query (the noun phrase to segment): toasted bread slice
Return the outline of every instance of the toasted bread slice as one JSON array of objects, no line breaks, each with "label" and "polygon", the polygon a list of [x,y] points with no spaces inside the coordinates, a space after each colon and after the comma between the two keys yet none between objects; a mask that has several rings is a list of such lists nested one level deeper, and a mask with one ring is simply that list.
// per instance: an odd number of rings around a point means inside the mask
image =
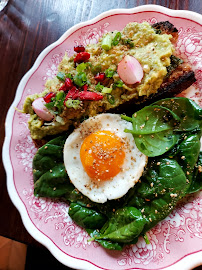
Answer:
[{"label": "toasted bread slice", "polygon": [[[117,108],[110,110],[111,112],[131,114],[140,109],[144,106],[148,105],[160,99],[172,97],[180,93],[184,90],[191,86],[196,80],[194,72],[189,64],[185,62],[181,61],[181,63],[171,72],[169,76],[165,78],[165,79],[161,86],[156,93],[147,97],[143,96],[136,99],[131,100],[121,105]],[[177,28],[175,28],[173,24],[168,21],[164,21],[166,22],[161,22],[153,24],[152,27],[159,31],[159,34],[170,34],[174,37],[171,40],[174,45],[177,41],[178,37],[178,32]]]},{"label": "toasted bread slice", "polygon": [[[176,66],[175,64],[173,69],[169,70],[169,76],[166,76],[163,82],[159,88],[158,88],[157,92],[148,96],[146,95],[139,96],[137,95],[130,99],[130,100],[123,103],[116,107],[115,106],[110,108],[103,106],[99,106],[97,109],[95,108],[96,113],[94,114],[107,112],[124,113],[130,115],[142,107],[151,103],[159,99],[171,97],[179,93],[187,88],[191,85],[196,81],[193,70],[189,64],[180,60]],[[171,41],[174,45],[178,38],[178,30],[174,26],[174,25],[167,21],[163,22],[160,22],[152,25],[153,28],[156,29],[156,33],[161,34],[168,34],[172,35]],[[83,109],[79,117],[75,117],[75,114],[73,119],[77,119],[77,125],[80,121],[80,118],[86,117],[88,114],[88,109],[87,104],[84,104]],[[44,137],[40,140],[34,140],[36,145],[39,146],[43,145],[46,141],[46,137]],[[60,133],[65,130],[71,128],[69,127],[60,131]],[[109,85],[111,79],[106,78],[109,80]],[[72,125],[76,125],[72,121]],[[51,136],[48,136],[49,140]]]}]

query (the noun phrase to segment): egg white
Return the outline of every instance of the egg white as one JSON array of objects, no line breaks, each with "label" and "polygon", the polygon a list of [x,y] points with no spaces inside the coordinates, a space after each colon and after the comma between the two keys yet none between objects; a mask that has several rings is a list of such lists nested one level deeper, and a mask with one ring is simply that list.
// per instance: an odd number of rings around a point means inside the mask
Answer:
[{"label": "egg white", "polygon": [[[91,117],[82,123],[79,128],[75,129],[71,135],[67,139],[64,146],[64,163],[69,177],[74,186],[84,195],[88,197],[92,202],[103,203],[109,200],[120,198],[126,194],[128,190],[134,186],[138,181],[142,174],[145,166],[146,166],[148,158],[142,153],[137,148],[132,134],[124,132],[124,129],[132,129],[132,124],[120,118],[120,115],[114,114],[101,114],[94,117]],[[121,171],[116,176],[111,179],[99,182],[89,177],[84,168],[80,159],[80,149],[84,139],[90,134],[102,130],[107,130],[115,134],[125,142],[125,159]]]}]

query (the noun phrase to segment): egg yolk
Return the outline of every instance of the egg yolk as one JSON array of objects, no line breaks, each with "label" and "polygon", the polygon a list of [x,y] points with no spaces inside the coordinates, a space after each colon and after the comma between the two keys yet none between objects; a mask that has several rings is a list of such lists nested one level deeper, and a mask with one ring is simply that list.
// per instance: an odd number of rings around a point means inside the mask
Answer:
[{"label": "egg yolk", "polygon": [[80,151],[80,156],[82,164],[85,170],[89,177],[95,180],[100,181],[108,180],[113,177],[117,175],[121,170],[121,168],[124,162],[125,156],[124,147],[124,143],[118,136],[113,133],[109,131],[99,131],[91,134],[85,138],[82,144]]}]

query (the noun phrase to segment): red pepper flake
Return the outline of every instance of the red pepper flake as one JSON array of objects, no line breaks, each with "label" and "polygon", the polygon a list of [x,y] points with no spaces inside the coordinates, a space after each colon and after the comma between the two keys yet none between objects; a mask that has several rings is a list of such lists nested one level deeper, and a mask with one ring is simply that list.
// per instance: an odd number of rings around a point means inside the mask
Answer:
[{"label": "red pepper flake", "polygon": [[69,90],[74,86],[72,80],[70,78],[66,78],[65,80],[65,84],[66,90]]},{"label": "red pepper flake", "polygon": [[43,97],[43,98],[46,103],[50,103],[52,98],[55,97],[56,94],[52,92],[51,92],[47,94]]},{"label": "red pepper flake", "polygon": [[103,99],[103,95],[102,94],[93,92],[87,91],[87,84],[83,86],[83,91],[79,92],[79,89],[78,89],[74,86],[69,90],[65,98],[64,103],[69,99],[74,99],[72,100],[78,99],[82,101],[86,100],[91,101],[97,101]]},{"label": "red pepper flake", "polygon": [[103,81],[104,80],[106,76],[105,77],[105,73],[98,73],[95,77],[94,75],[95,80],[99,82]]},{"label": "red pepper flake", "polygon": [[103,95],[93,92],[87,91],[83,91],[79,93],[79,96],[80,100],[84,100],[97,101],[103,99]]},{"label": "red pepper flake", "polygon": [[66,85],[64,83],[59,89],[59,91],[66,91]]},{"label": "red pepper flake", "polygon": [[86,52],[82,52],[78,53],[74,59],[74,62],[77,63],[81,63],[89,59],[90,58],[90,54]]},{"label": "red pepper flake", "polygon": [[74,47],[74,51],[78,53],[83,52],[85,51],[85,47],[83,45],[79,45]]},{"label": "red pepper flake", "polygon": [[84,85],[83,85],[82,89],[83,87],[83,91],[87,91],[88,87],[88,85],[86,84]]},{"label": "red pepper flake", "polygon": [[69,91],[65,98],[64,102],[65,104],[65,100],[66,101],[71,98],[72,99],[77,99],[79,96],[79,91],[74,85]]}]

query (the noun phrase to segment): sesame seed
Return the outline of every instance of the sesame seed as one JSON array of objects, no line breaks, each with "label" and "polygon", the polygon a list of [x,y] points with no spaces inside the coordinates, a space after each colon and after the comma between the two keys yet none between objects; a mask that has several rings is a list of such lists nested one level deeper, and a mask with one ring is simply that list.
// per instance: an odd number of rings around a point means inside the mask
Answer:
[{"label": "sesame seed", "polygon": [[178,196],[176,195],[178,194],[174,193],[175,194],[171,193],[170,196],[171,197],[173,198],[174,196],[174,198]]}]

